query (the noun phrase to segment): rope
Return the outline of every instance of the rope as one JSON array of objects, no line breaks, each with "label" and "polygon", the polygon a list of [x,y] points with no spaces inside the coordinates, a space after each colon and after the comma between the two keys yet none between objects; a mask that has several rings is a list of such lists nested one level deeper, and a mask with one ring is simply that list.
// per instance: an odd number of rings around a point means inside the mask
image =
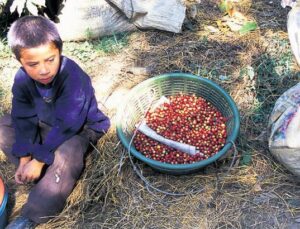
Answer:
[{"label": "rope", "polygon": [[[232,168],[236,160],[236,159],[238,152],[235,143],[232,141],[228,141],[233,144],[232,145],[234,149],[234,152],[232,160],[230,165],[228,169],[224,174],[224,175],[220,177],[217,171],[217,169],[215,175],[216,175],[216,179],[215,190],[212,194],[212,198],[207,205],[209,206],[213,204],[213,203],[216,199],[221,189],[219,183],[220,185],[220,180],[228,175],[228,174]],[[216,168],[216,164],[215,162],[215,166]],[[224,182],[223,183],[224,185]]]},{"label": "rope", "polygon": [[[143,176],[142,171],[142,170],[135,165],[132,158],[130,149],[131,149],[132,144],[133,140],[136,135],[138,130],[136,128],[132,137],[129,144],[127,152],[132,167],[134,171],[138,176],[145,184],[147,190],[152,194],[154,194],[150,189],[150,188],[158,192],[166,195],[177,196],[184,196],[188,195],[201,193],[204,189],[204,188],[199,189],[194,191],[184,192],[179,193],[166,191],[156,187],[148,180]],[[234,154],[230,165],[227,171],[222,177],[223,177],[227,176],[230,171],[235,163],[238,152],[235,143],[232,141],[228,141],[233,144],[232,145],[234,149]],[[218,185],[220,178],[218,174],[218,172],[216,172],[216,187],[218,190]],[[119,167],[119,173],[123,164],[122,162]]]},{"label": "rope", "polygon": [[234,164],[236,161],[237,156],[238,152],[235,144],[232,140],[231,140],[226,143],[231,143],[233,147],[233,152],[234,150],[233,155],[233,157],[229,167],[227,171],[224,176],[228,175],[228,174],[234,165]]},{"label": "rope", "polygon": [[132,144],[134,138],[137,132],[137,129],[136,129],[130,141],[127,152],[128,154],[131,165],[134,171],[145,184],[148,191],[153,194],[149,189],[150,188],[156,191],[167,195],[176,196],[182,196],[199,193],[204,190],[203,189],[189,192],[184,192],[180,193],[170,192],[160,189],[151,184],[151,182],[146,179],[142,174],[141,169],[139,170],[132,160],[131,152],[130,151]]}]

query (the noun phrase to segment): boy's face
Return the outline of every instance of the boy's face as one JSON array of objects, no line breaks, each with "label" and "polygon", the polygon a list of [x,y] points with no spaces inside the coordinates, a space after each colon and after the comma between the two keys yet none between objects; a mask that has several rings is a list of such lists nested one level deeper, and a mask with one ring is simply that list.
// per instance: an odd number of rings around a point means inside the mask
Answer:
[{"label": "boy's face", "polygon": [[56,75],[59,69],[60,63],[60,52],[52,42],[47,44],[43,45],[37,47],[31,48],[22,49],[20,53],[20,61],[25,70],[30,77],[34,80],[40,83],[45,85],[51,83]]}]

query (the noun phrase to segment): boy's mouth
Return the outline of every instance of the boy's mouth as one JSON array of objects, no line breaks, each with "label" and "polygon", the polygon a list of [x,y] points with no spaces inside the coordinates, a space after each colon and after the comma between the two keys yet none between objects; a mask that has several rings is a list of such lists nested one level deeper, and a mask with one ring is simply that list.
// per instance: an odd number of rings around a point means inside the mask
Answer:
[{"label": "boy's mouth", "polygon": [[40,79],[39,82],[43,84],[47,84],[51,82],[52,82],[52,81],[54,77],[52,75],[51,77],[43,79]]}]

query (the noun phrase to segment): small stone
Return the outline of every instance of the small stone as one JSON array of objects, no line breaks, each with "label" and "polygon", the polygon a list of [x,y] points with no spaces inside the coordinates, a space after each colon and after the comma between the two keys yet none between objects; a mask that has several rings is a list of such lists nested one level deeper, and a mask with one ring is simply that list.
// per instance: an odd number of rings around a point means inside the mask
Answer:
[{"label": "small stone", "polygon": [[254,193],[255,192],[259,192],[263,190],[262,189],[259,183],[256,183],[253,188]]},{"label": "small stone", "polygon": [[217,33],[221,31],[217,28],[213,26],[206,26],[205,29],[212,33]]},{"label": "small stone", "polygon": [[300,223],[300,218],[296,218],[295,221],[295,222]]},{"label": "small stone", "polygon": [[228,76],[224,75],[220,75],[219,78],[221,81],[225,81],[228,80]]},{"label": "small stone", "polygon": [[299,208],[300,206],[300,199],[291,199],[287,201],[291,207],[295,208]]}]

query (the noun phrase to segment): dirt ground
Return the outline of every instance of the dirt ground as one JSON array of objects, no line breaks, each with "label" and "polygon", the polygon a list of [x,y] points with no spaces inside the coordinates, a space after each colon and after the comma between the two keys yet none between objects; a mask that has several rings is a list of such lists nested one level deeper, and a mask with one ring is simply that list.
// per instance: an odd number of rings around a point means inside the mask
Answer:
[{"label": "dirt ground", "polygon": [[[187,1],[189,19],[180,35],[161,31],[137,31],[128,35],[128,44],[118,52],[105,55],[99,54],[95,51],[87,58],[80,58],[72,52],[72,47],[78,48],[81,44],[72,42],[66,43],[64,54],[76,60],[91,77],[100,106],[112,119],[112,126],[108,134],[98,142],[97,147],[86,157],[86,168],[69,199],[63,212],[48,223],[37,228],[176,228],[260,228],[264,229],[279,228],[300,228],[300,184],[297,177],[293,175],[274,159],[268,149],[268,135],[267,128],[268,118],[276,100],[283,92],[299,81],[299,70],[292,55],[287,35],[286,22],[289,9],[280,8],[280,1],[250,0],[240,0],[237,4],[238,11],[258,24],[258,28],[250,33],[243,35],[233,31],[226,25],[226,20],[216,5],[216,1],[206,0],[195,6],[196,2]],[[154,186],[170,192],[199,192],[183,196],[173,196],[146,189],[146,185],[136,174],[130,164],[125,150],[116,135],[116,116],[118,109],[125,101],[126,95],[132,87],[149,78],[168,72],[187,72],[210,79],[222,86],[232,97],[238,106],[241,117],[241,128],[236,144],[238,156],[232,169],[228,171],[232,157],[208,166],[192,175],[175,176],[158,173],[139,161],[134,161],[142,170],[144,175]],[[13,179],[14,169],[2,155],[0,159],[0,173],[8,186],[9,194],[8,208],[11,220],[17,216],[31,186],[16,186]],[[8,111],[10,107],[10,88],[13,76],[19,65],[10,55],[0,57],[0,86],[3,91],[1,111]],[[190,12],[196,9],[197,14],[192,17]],[[120,163],[122,155],[126,156]]]}]

